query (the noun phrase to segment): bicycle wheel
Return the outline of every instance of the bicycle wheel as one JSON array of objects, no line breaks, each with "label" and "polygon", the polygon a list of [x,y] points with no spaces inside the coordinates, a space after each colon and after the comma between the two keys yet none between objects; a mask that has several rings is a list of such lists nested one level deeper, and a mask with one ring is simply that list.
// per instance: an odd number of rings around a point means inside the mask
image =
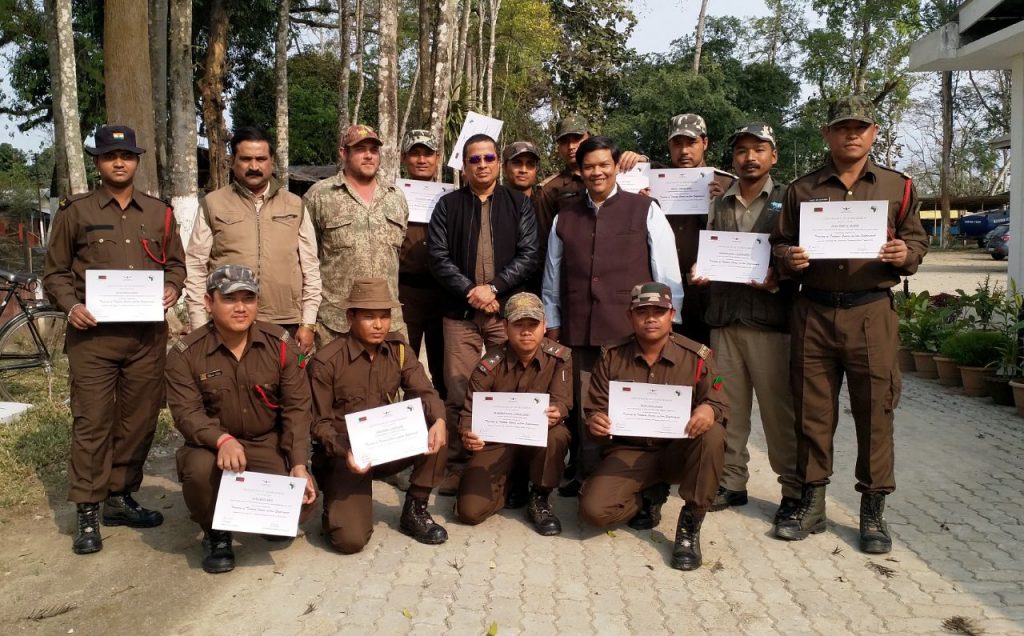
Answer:
[{"label": "bicycle wheel", "polygon": [[67,326],[67,318],[63,313],[55,310],[41,310],[32,313],[31,323],[28,315],[22,314],[15,317],[0,332],[0,391],[7,400],[32,404],[39,404],[45,401],[68,405],[70,396],[67,356],[64,351],[64,343]]}]

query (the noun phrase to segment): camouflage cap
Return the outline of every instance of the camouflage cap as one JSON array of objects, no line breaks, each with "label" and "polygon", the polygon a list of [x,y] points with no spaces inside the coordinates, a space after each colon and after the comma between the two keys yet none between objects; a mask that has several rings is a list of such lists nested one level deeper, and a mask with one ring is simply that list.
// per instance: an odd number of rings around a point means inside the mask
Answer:
[{"label": "camouflage cap", "polygon": [[514,322],[521,319],[528,318],[540,321],[544,320],[544,311],[542,302],[540,298],[534,294],[527,292],[521,292],[510,297],[506,303],[504,310],[505,319],[509,322]]},{"label": "camouflage cap", "polygon": [[696,139],[707,136],[707,127],[704,119],[699,115],[691,113],[687,113],[674,116],[670,121],[670,128],[668,141],[677,136],[686,136]]},{"label": "camouflage cap", "polygon": [[667,285],[656,282],[649,282],[636,285],[632,288],[631,297],[630,310],[646,306],[654,306],[666,308],[672,308],[672,294],[670,289]]},{"label": "camouflage cap", "polygon": [[761,122],[752,122],[740,127],[729,137],[728,144],[731,148],[742,135],[750,135],[760,140],[770,142],[774,148],[776,144],[773,129],[768,124]]},{"label": "camouflage cap", "polygon": [[408,130],[402,140],[401,153],[407,153],[416,145],[422,145],[436,153],[438,149],[438,144],[434,136],[430,131],[422,129]]},{"label": "camouflage cap", "polygon": [[375,131],[370,127],[363,125],[352,125],[346,131],[342,139],[341,146],[347,148],[367,139],[375,141],[381,146],[383,143]]},{"label": "camouflage cap", "polygon": [[393,309],[398,308],[402,305],[392,297],[387,281],[383,278],[358,278],[353,281],[348,298],[340,304],[343,309]]},{"label": "camouflage cap", "polygon": [[850,95],[838,99],[831,103],[829,109],[829,121],[827,126],[832,126],[842,121],[855,120],[870,124],[876,123],[875,114],[875,106],[871,99],[863,95]]},{"label": "camouflage cap", "polygon": [[562,137],[570,135],[587,135],[590,131],[590,126],[586,119],[578,115],[570,115],[561,119],[557,124],[555,139],[559,141]]},{"label": "camouflage cap", "polygon": [[258,283],[252,269],[241,265],[227,264],[217,268],[210,273],[207,278],[207,293],[218,289],[224,296],[238,291],[249,291],[258,294]]},{"label": "camouflage cap", "polygon": [[502,164],[506,163],[512,159],[523,154],[532,154],[535,158],[540,159],[539,151],[533,143],[526,141],[516,141],[506,146],[502,153]]}]

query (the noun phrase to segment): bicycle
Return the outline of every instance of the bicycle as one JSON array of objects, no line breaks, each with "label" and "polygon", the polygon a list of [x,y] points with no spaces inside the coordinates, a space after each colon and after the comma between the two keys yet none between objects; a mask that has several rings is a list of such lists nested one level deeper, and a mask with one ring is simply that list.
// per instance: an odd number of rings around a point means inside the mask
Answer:
[{"label": "bicycle", "polygon": [[40,283],[39,277],[31,273],[17,273],[0,269],[0,293],[7,292],[0,305],[0,316],[4,313],[12,299],[17,301],[20,311],[0,327],[0,396],[7,400],[35,404],[47,399],[58,404],[69,404],[70,399],[68,362],[64,347],[68,321],[66,315],[45,301],[22,298],[22,291],[34,292]]}]

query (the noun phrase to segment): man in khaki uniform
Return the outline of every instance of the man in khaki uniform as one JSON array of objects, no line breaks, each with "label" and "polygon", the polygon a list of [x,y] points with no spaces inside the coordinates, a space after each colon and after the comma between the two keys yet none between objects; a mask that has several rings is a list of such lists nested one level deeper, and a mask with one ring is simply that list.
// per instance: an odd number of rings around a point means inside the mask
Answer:
[{"label": "man in khaki uniform", "polygon": [[[324,493],[323,529],[333,547],[345,554],[360,552],[368,542],[373,530],[372,499],[372,480],[391,476],[411,466],[412,471],[399,526],[402,532],[425,544],[440,544],[447,540],[447,531],[433,520],[427,509],[429,495],[443,477],[447,455],[443,451],[447,441],[444,407],[418,359],[412,354],[401,335],[391,331],[391,312],[399,307],[382,278],[354,280],[349,295],[342,305],[351,329],[317,352],[308,369],[312,387],[313,404],[314,472]],[[345,415],[413,398],[421,398],[428,428],[428,453],[376,466],[358,464],[351,451]]]},{"label": "man in khaki uniform", "polygon": [[261,286],[258,319],[283,326],[295,339],[301,352],[306,355],[312,351],[317,314],[321,297],[321,282],[314,229],[299,197],[291,193],[272,175],[274,150],[271,139],[261,130],[250,127],[240,127],[231,138],[231,168],[233,179],[230,184],[206,195],[201,201],[186,251],[186,297],[192,330],[209,321],[204,301],[208,273],[223,264],[244,265],[254,271]]},{"label": "man in khaki uniform", "polygon": [[191,517],[204,532],[202,569],[211,574],[231,571],[235,566],[231,532],[211,529],[223,469],[236,472],[249,471],[307,479],[300,524],[311,513],[317,490],[307,470],[311,400],[307,377],[299,365],[296,345],[282,326],[256,320],[259,292],[254,271],[241,265],[222,265],[209,274],[204,302],[211,320],[179,341],[169,353],[166,374],[167,401],[176,425],[186,442],[177,452],[177,468],[184,498]]},{"label": "man in khaki uniform", "polygon": [[[725,469],[712,511],[746,504],[749,454],[747,448],[751,425],[752,397],[756,393],[766,439],[769,461],[782,486],[782,502],[774,517],[775,523],[791,514],[800,500],[802,481],[796,473],[796,434],[792,394],[788,379],[790,347],[789,316],[795,285],[791,279],[780,280],[771,264],[765,279],[746,283],[712,282],[696,275],[696,266],[690,271],[690,285],[709,288],[705,321],[712,328],[711,341],[720,373],[727,379],[724,390],[730,408]],[[739,177],[723,194],[712,202],[708,230],[769,234],[776,226],[781,213],[784,187],[773,181],[770,172],[778,157],[772,128],[763,122],[754,122],[738,128],[729,139],[733,152],[733,167]]]},{"label": "man in khaki uniform", "polygon": [[[660,508],[668,494],[664,482],[679,484],[679,495],[686,502],[679,515],[671,564],[675,569],[694,570],[701,566],[700,530],[704,517],[714,500],[724,463],[727,405],[721,391],[722,378],[716,373],[710,350],[704,345],[674,334],[671,327],[674,313],[671,290],[666,284],[651,282],[633,287],[629,312],[634,334],[619,343],[605,348],[591,378],[588,399],[584,402],[589,434],[605,444],[601,462],[580,491],[579,512],[583,521],[601,528],[617,525],[631,519],[644,507],[650,508],[655,527],[660,519]],[[679,428],[687,437],[679,439],[625,437],[613,434],[615,423],[609,419],[610,381],[674,385],[692,391],[692,413],[680,414]]]},{"label": "man in khaki uniform", "polygon": [[538,222],[538,235],[541,241],[541,255],[542,261],[546,253],[546,243],[553,219],[558,213],[563,205],[581,196],[585,188],[576,159],[576,151],[581,143],[591,136],[590,124],[582,117],[577,115],[568,115],[557,123],[555,139],[557,152],[563,163],[562,170],[541,182],[540,197],[535,200]]},{"label": "man in khaki uniform", "polygon": [[[894,410],[900,398],[901,380],[896,358],[898,346],[897,320],[891,289],[905,275],[915,274],[927,251],[928,237],[921,224],[911,181],[907,175],[874,163],[869,153],[878,132],[873,101],[863,95],[842,98],[831,105],[829,123],[821,129],[831,151],[824,166],[792,182],[783,200],[782,216],[771,237],[774,255],[783,275],[793,276],[802,285],[792,313],[792,382],[798,426],[798,471],[804,483],[800,505],[789,518],[777,524],[776,537],[796,541],[826,529],[825,490],[832,472],[833,440],[838,421],[839,393],[844,374],[849,382],[850,404],[857,432],[856,490],[862,494],[860,510],[860,549],[868,553],[888,553],[892,542],[883,516],[885,496],[895,490],[893,430]],[[818,201],[886,201],[888,209],[887,240],[875,259],[829,259],[827,254],[813,254],[800,245],[800,204]]]},{"label": "man in khaki uniform", "polygon": [[46,293],[58,308],[67,313],[70,326],[65,343],[70,369],[71,409],[73,417],[68,499],[77,504],[78,528],[72,549],[79,554],[95,553],[103,548],[99,528],[99,502],[104,501],[103,524],[153,527],[162,524],[162,513],[142,508],[131,495],[142,485],[144,463],[155,433],[158,412],[163,402],[163,382],[168,327],[165,322],[98,323],[86,304],[86,273],[89,269],[158,271],[164,277],[162,303],[165,310],[177,302],[185,276],[184,254],[172,210],[166,203],[135,190],[133,181],[143,149],[137,147],[135,132],[127,126],[103,126],[96,132],[96,148],[88,148],[103,184],[95,191],[65,199],[54,219],[47,252],[43,282]]},{"label": "man in khaki uniform", "polygon": [[[511,297],[505,305],[505,322],[509,339],[505,344],[489,350],[471,376],[460,423],[463,444],[472,454],[460,483],[456,509],[459,520],[472,525],[480,524],[504,506],[516,465],[528,466],[528,478],[533,484],[526,513],[536,531],[545,537],[561,533],[561,523],[552,511],[548,499],[551,490],[559,485],[571,433],[564,423],[572,404],[572,358],[570,349],[544,338],[545,328],[543,303],[535,294],[522,292]],[[473,395],[480,392],[544,393],[549,395],[547,442],[545,448],[484,441],[473,431]]]},{"label": "man in khaki uniform", "polygon": [[[341,141],[339,152],[342,169],[337,176],[316,183],[304,196],[305,206],[311,217],[317,238],[323,290],[316,335],[317,346],[321,347],[349,329],[343,306],[354,279],[364,277],[384,277],[393,298],[398,298],[399,254],[405,237],[408,221],[408,207],[404,197],[393,185],[380,182],[377,177],[380,165],[380,148],[383,143],[372,128],[362,125],[353,125],[348,128]],[[402,333],[406,331],[401,308],[395,307],[392,328]]]}]

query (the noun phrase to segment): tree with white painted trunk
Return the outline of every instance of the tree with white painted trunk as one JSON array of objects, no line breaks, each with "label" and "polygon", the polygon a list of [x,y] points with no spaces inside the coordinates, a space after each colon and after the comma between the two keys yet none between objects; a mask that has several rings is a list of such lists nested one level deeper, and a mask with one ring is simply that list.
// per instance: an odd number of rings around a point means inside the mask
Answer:
[{"label": "tree with white painted trunk", "polygon": [[198,207],[198,182],[196,112],[193,88],[193,61],[191,40],[193,7],[191,0],[170,0],[168,59],[169,81],[169,156],[174,158],[169,167],[170,199],[181,231],[183,244],[187,245]]},{"label": "tree with white painted trunk", "polygon": [[49,57],[53,100],[54,130],[58,152],[55,158],[58,165],[58,175],[63,175],[64,179],[58,179],[58,195],[62,196],[84,192],[88,189],[86,178],[80,123],[77,84],[77,77],[71,16],[71,0],[45,0],[44,8],[52,20],[46,20],[49,39]]},{"label": "tree with white painted trunk", "polygon": [[399,149],[398,128],[398,0],[380,0],[378,70],[378,134],[383,143],[381,151],[380,177],[383,183],[389,183],[393,181],[398,172]]},{"label": "tree with white painted trunk", "polygon": [[276,116],[276,143],[275,160],[277,177],[281,180],[284,188],[288,189],[288,177],[289,155],[288,141],[289,137],[288,92],[288,52],[290,28],[290,0],[279,0],[275,53],[275,94]]}]

